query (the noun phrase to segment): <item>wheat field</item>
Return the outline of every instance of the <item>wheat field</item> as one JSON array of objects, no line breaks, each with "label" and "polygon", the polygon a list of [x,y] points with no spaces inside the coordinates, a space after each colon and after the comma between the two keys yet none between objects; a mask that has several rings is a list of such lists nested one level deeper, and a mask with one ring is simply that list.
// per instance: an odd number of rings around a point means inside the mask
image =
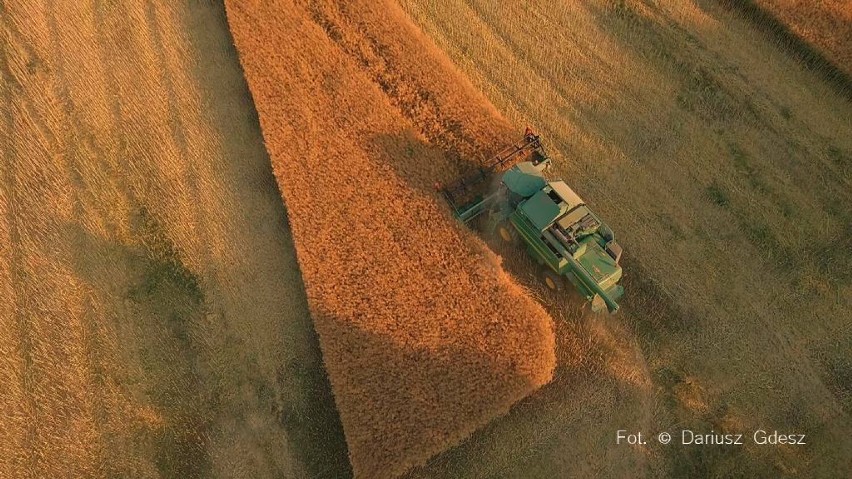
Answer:
[{"label": "wheat field", "polygon": [[0,249],[0,418],[0,477],[293,477],[344,476],[349,473],[342,433],[325,379],[286,219],[250,99],[229,37],[223,7],[214,3],[168,4],[141,2],[51,2],[3,1],[0,17],[0,111]]},{"label": "wheat field", "polygon": [[[841,476],[850,470],[850,349],[850,249],[852,205],[852,111],[846,94],[807,69],[742,16],[713,2],[659,4],[645,1],[504,5],[483,1],[404,2],[404,9],[513,123],[533,125],[550,141],[559,173],[613,226],[625,248],[626,315],[618,323],[637,339],[652,382],[649,401],[628,401],[601,413],[594,424],[615,429],[622,416],[650,414],[649,430],[679,427],[742,431],[771,427],[803,430],[813,439],[809,448],[662,448],[650,445],[631,462],[623,459],[632,453],[612,448],[612,437],[587,433],[568,439],[556,428],[538,439],[533,453],[514,445],[533,413],[507,416],[461,449],[435,461],[423,471],[423,477],[534,473],[535,477],[607,475],[629,470],[631,475],[788,475]],[[542,429],[553,423],[545,416]]]},{"label": "wheat field", "polygon": [[[766,21],[725,1],[665,2],[642,0],[513,3],[467,0],[226,2],[256,29],[231,33],[222,2],[133,2],[5,0],[0,12],[0,477],[412,477],[847,477],[852,475],[852,315],[852,262],[852,109],[848,87],[816,68]],[[615,316],[589,314],[576,294],[555,295],[541,288],[535,267],[523,251],[484,243],[452,221],[431,186],[454,177],[517,136],[527,124],[542,134],[557,171],[613,227],[625,249],[624,308]],[[848,7],[843,1],[755,0],[760,5],[848,75]],[[678,431],[748,432],[759,428],[807,434],[807,447],[616,446],[615,431]],[[259,119],[233,43],[267,55],[243,63],[261,112]]]},{"label": "wheat field", "polygon": [[308,299],[345,435],[355,478],[396,477],[457,443],[551,379],[555,362],[553,322],[538,303],[501,270],[499,259],[452,218],[432,187],[472,156],[475,143],[509,128],[436,50],[424,50],[419,33],[396,5],[389,2],[334,2],[253,4],[227,2],[229,21],[254,100],[275,173],[287,205]]}]

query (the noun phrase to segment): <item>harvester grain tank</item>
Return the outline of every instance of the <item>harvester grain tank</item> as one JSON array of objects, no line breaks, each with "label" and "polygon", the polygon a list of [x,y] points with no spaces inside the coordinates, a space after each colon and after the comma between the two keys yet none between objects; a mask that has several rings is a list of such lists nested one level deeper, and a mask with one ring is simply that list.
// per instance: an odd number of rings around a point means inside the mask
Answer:
[{"label": "harvester grain tank", "polygon": [[[496,232],[505,242],[522,242],[530,255],[543,267],[542,278],[547,287],[554,290],[561,290],[565,281],[570,282],[591,304],[591,309],[596,312],[605,309],[613,313],[619,309],[617,302],[624,292],[623,287],[618,283],[622,275],[620,263],[622,249],[615,239],[614,233],[562,179],[549,180],[545,175],[551,164],[538,136],[528,129],[522,141],[506,148],[472,174],[445,186],[438,185],[439,190],[450,204],[456,217],[465,223],[484,218],[484,230]],[[487,194],[477,194],[476,190],[502,171],[499,185]]]}]

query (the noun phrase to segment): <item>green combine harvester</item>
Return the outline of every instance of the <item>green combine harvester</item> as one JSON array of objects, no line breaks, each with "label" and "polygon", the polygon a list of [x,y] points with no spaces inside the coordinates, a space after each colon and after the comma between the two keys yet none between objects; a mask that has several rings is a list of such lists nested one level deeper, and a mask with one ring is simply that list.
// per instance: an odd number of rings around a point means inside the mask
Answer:
[{"label": "green combine harvester", "polygon": [[[622,269],[619,264],[622,249],[615,240],[613,231],[590,210],[582,199],[562,180],[548,180],[543,173],[550,168],[551,161],[541,144],[540,137],[527,128],[523,141],[506,148],[474,173],[448,185],[437,187],[453,208],[455,216],[466,224],[477,218],[484,219],[486,232],[496,232],[503,241],[510,243],[522,241],[530,255],[543,267],[543,280],[548,289],[560,291],[566,279],[590,302],[592,311],[597,312],[606,308],[611,314],[618,310],[617,300],[622,296],[624,289],[618,283],[622,276]],[[476,190],[489,183],[502,170],[499,185],[487,194],[477,194]]]}]

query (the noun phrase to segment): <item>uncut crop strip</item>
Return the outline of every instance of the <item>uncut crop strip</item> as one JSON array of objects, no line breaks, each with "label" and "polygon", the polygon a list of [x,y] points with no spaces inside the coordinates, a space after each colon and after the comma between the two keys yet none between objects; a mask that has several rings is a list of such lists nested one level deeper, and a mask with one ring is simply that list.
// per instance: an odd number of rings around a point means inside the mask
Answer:
[{"label": "uncut crop strip", "polygon": [[[457,226],[427,184],[457,167],[444,153],[465,154],[464,135],[447,135],[438,126],[427,131],[424,125],[438,125],[437,117],[463,124],[465,119],[452,116],[452,106],[471,103],[482,119],[492,114],[481,97],[468,97],[465,89],[451,87],[461,76],[439,61],[395,5],[372,7],[356,2],[345,12],[332,5],[313,5],[310,10],[288,2],[254,5],[226,2],[229,23],[258,112],[264,136],[287,206],[309,303],[345,433],[356,477],[394,477],[464,439],[475,429],[508,410],[509,406],[550,380],[555,362],[552,322],[545,312],[502,272],[497,259],[473,235]],[[353,57],[351,44],[370,54],[369,48],[379,49],[377,29],[388,43],[419,49],[403,53],[422,58],[422,70],[410,75]],[[438,107],[418,110],[393,95],[406,90]],[[359,26],[343,31],[346,22]],[[426,143],[429,137],[442,148]]]}]

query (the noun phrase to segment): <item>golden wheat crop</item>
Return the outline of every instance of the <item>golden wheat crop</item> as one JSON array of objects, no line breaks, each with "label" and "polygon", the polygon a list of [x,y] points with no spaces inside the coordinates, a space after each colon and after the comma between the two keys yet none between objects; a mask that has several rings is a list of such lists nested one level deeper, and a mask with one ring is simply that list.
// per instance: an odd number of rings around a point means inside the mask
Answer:
[{"label": "golden wheat crop", "polygon": [[286,201],[309,302],[343,425],[356,477],[393,477],[454,444],[550,379],[554,365],[554,337],[550,318],[501,271],[497,258],[451,218],[430,186],[460,168],[458,159],[442,154],[445,149],[470,159],[476,149],[469,137],[502,134],[484,127],[506,128],[464,79],[424,43],[395,4],[317,2],[306,7],[288,2],[257,4],[226,2],[231,28],[257,109],[276,175]]}]

